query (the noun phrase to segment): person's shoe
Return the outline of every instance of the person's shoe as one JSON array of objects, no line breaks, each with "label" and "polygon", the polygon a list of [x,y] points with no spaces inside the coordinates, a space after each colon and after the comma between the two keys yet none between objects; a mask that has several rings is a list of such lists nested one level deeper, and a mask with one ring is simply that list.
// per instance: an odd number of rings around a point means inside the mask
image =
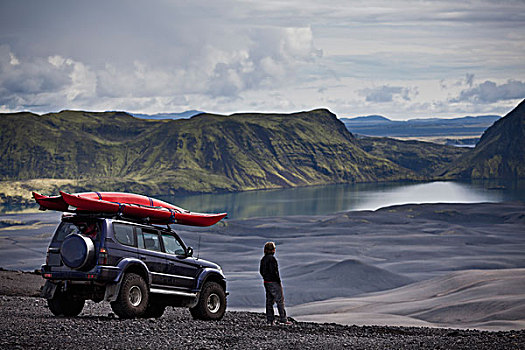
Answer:
[{"label": "person's shoe", "polygon": [[266,324],[268,326],[272,326],[276,324],[276,322],[274,321],[267,321]]},{"label": "person's shoe", "polygon": [[279,324],[282,325],[288,326],[293,324],[292,322],[287,320],[288,321],[280,321]]}]

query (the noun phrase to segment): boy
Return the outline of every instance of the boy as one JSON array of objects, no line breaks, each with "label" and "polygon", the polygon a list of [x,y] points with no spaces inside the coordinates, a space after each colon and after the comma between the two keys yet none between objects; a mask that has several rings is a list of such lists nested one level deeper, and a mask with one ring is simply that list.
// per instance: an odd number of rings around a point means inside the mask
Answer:
[{"label": "boy", "polygon": [[264,285],[266,293],[266,315],[268,325],[274,325],[274,313],[273,304],[276,303],[278,310],[281,324],[288,325],[293,324],[287,320],[284,304],[284,296],[279,273],[277,260],[274,256],[276,249],[275,242],[267,242],[264,246],[264,256],[260,262],[260,273],[264,280]]}]

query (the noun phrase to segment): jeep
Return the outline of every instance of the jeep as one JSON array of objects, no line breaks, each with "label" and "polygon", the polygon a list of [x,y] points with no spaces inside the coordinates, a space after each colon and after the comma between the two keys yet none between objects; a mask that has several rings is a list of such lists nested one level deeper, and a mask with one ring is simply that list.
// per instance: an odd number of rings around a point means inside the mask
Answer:
[{"label": "jeep", "polygon": [[60,223],[56,229],[47,252],[46,263],[41,267],[42,276],[47,280],[41,294],[47,300],[50,311],[56,316],[76,316],[81,313],[86,300],[101,301],[109,301],[115,314],[122,318],[151,317],[161,317],[167,306],[188,307],[193,319],[218,320],[223,317],[226,307],[226,279],[220,266],[202,259],[193,257],[193,249],[186,246],[182,240],[170,226],[163,227],[130,220],[115,216],[105,217],[100,214],[64,214]]}]

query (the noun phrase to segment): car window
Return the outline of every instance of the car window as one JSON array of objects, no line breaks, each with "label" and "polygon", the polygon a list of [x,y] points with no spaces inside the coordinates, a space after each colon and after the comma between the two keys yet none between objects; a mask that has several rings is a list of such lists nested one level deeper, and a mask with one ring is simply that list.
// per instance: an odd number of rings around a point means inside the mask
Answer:
[{"label": "car window", "polygon": [[159,236],[156,232],[151,232],[145,231],[143,230],[144,245],[145,249],[156,251],[161,251],[160,241]]},{"label": "car window", "polygon": [[133,246],[135,246],[135,239],[133,230],[133,226],[118,223],[114,223],[113,226],[115,237],[117,241],[124,245]]},{"label": "car window", "polygon": [[96,222],[61,222],[55,233],[54,237],[54,241],[61,242],[70,234],[82,234],[87,236],[93,239],[96,239],[100,230]]},{"label": "car window", "polygon": [[173,236],[168,234],[163,234],[162,237],[166,253],[178,255],[184,255],[185,251],[178,240]]},{"label": "car window", "polygon": [[136,226],[135,230],[137,234],[137,242],[138,248],[142,248],[143,249],[145,248],[143,235],[142,233],[142,229],[137,227]]}]

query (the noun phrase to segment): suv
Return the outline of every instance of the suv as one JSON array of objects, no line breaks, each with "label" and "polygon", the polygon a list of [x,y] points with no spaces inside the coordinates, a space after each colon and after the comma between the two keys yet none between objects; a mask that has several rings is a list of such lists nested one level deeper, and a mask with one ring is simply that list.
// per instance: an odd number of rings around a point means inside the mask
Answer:
[{"label": "suv", "polygon": [[109,301],[115,314],[122,318],[149,317],[161,317],[167,306],[176,306],[189,307],[193,319],[218,320],[223,317],[226,307],[226,279],[219,265],[193,257],[193,249],[186,246],[179,236],[169,227],[165,228],[122,219],[117,217],[105,217],[97,215],[64,214],[54,234],[47,252],[46,264],[42,266],[42,276],[47,280],[42,291],[42,296],[47,299],[50,310],[54,315],[77,316],[82,311],[85,300],[102,301]]}]

